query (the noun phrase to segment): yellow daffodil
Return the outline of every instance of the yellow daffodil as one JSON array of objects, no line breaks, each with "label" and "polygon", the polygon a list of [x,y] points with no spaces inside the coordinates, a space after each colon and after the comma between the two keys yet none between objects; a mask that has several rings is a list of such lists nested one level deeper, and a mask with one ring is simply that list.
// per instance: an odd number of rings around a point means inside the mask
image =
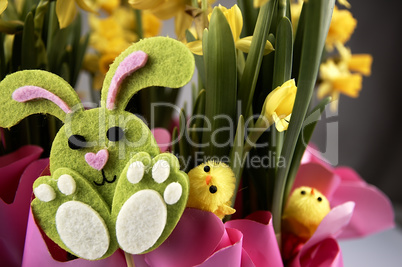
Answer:
[{"label": "yellow daffodil", "polygon": [[175,17],[175,32],[179,40],[185,40],[185,30],[189,28],[193,22],[193,18],[186,12],[186,8],[191,5],[191,0],[129,0],[129,2],[134,9],[147,10],[154,14],[158,18],[162,20],[166,20]]},{"label": "yellow daffodil", "polygon": [[272,91],[267,97],[264,104],[265,112],[264,116],[268,121],[271,126],[275,122],[276,129],[280,132],[287,130],[294,104],[297,90],[294,79],[291,79],[286,82]]},{"label": "yellow daffodil", "polygon": [[8,5],[8,1],[6,0],[0,0],[0,14],[2,14],[7,7]]},{"label": "yellow daffodil", "polygon": [[332,18],[326,40],[326,45],[329,50],[332,50],[335,43],[339,42],[345,44],[350,38],[353,33],[357,23],[357,21],[352,15],[350,11],[344,9],[340,11],[336,6],[334,9]]},{"label": "yellow daffodil", "polygon": [[[109,16],[100,18],[99,16],[91,14],[89,17],[89,24],[91,29],[90,46],[98,53],[94,54],[89,54],[85,57],[84,64],[84,68],[92,74],[93,78],[93,85],[94,89],[101,89],[102,83],[105,75],[108,70],[110,65],[118,55],[133,43],[139,40],[137,33],[135,13],[134,13],[132,8],[127,6],[120,6],[111,9]],[[161,21],[148,11],[143,11],[141,17],[144,37],[150,37],[158,35],[161,27]]]},{"label": "yellow daffodil", "polygon": [[99,2],[99,8],[100,8],[105,11],[109,14],[112,14],[114,10],[120,6],[120,0],[98,0]]},{"label": "yellow daffodil", "polygon": [[56,3],[56,12],[60,26],[61,30],[71,24],[75,17],[77,13],[77,9],[76,5],[77,5],[82,9],[89,12],[95,12],[96,10],[95,6],[95,1],[83,0],[58,0]]},{"label": "yellow daffodil", "polygon": [[[248,54],[251,44],[252,36],[250,36],[240,39],[240,35],[242,30],[243,24],[243,19],[242,14],[240,9],[236,4],[229,9],[223,6],[219,5],[220,6],[214,7],[221,10],[226,18],[228,22],[231,29],[236,48]],[[187,45],[192,52],[197,55],[202,55],[202,40],[198,40],[187,44]],[[264,50],[264,55],[268,54],[274,50],[274,49],[271,43],[267,40]],[[211,12],[208,17],[210,19],[212,12]]]},{"label": "yellow daffodil", "polygon": [[356,72],[360,73],[368,77],[371,73],[371,67],[373,59],[371,55],[369,54],[352,54],[350,50],[340,43],[336,43],[335,45],[341,57],[340,63],[338,64],[343,64],[342,66],[344,69],[348,69],[349,71]]}]

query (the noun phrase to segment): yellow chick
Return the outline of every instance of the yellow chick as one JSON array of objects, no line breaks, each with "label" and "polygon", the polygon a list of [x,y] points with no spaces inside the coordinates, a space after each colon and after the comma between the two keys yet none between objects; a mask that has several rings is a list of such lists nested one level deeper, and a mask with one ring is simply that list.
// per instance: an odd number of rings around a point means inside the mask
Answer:
[{"label": "yellow chick", "polygon": [[226,215],[234,214],[235,209],[231,208],[231,202],[230,200],[233,195],[235,188],[235,177],[233,172],[229,166],[221,162],[209,161],[194,168],[188,173],[190,184],[190,189],[187,207],[190,207],[212,212],[222,219]]},{"label": "yellow chick", "polygon": [[282,226],[283,232],[291,233],[306,241],[311,237],[324,217],[330,212],[330,205],[328,200],[322,193],[315,189],[307,186],[301,186],[303,187],[296,188],[291,195],[285,208],[282,219]]}]

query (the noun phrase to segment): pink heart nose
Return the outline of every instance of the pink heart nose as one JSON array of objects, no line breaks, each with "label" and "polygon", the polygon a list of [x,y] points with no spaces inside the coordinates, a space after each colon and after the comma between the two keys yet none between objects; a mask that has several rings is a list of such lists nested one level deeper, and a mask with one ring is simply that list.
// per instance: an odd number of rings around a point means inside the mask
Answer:
[{"label": "pink heart nose", "polygon": [[85,154],[85,159],[88,164],[93,168],[97,170],[102,170],[107,162],[108,160],[109,154],[107,149],[103,149],[99,151],[96,154],[91,152]]}]

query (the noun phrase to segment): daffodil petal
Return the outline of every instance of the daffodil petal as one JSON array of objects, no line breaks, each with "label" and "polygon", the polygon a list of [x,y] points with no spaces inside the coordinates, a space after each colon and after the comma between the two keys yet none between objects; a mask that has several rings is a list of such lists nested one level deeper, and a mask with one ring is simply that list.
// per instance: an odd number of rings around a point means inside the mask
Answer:
[{"label": "daffodil petal", "polygon": [[350,3],[346,0],[338,0],[338,3],[346,7],[347,8],[351,8],[351,7]]},{"label": "daffodil petal", "polygon": [[175,32],[177,37],[179,41],[185,40],[185,31],[191,26],[193,19],[192,17],[184,12],[178,12],[175,18]]},{"label": "daffodil petal", "polygon": [[58,0],[56,3],[56,12],[60,26],[61,30],[71,24],[75,17],[77,12],[75,1],[69,0]]},{"label": "daffodil petal", "polygon": [[147,9],[151,9],[156,7],[161,4],[164,0],[129,0],[129,4],[134,7],[133,8],[142,10]]},{"label": "daffodil petal", "polygon": [[200,40],[196,40],[198,41],[194,41],[186,44],[186,45],[190,50],[193,54],[199,55],[202,56],[203,54],[202,45],[202,41]]},{"label": "daffodil petal", "polygon": [[275,113],[273,114],[272,115],[273,119],[275,122],[275,126],[278,132],[282,132],[288,129],[289,122],[290,116],[289,114],[286,118],[282,118],[282,119]]},{"label": "daffodil petal", "polygon": [[373,59],[371,55],[369,54],[355,54],[353,55],[352,55],[348,63],[348,66],[351,71],[355,71],[360,73],[368,77],[371,73],[371,67]]},{"label": "daffodil petal", "polygon": [[[252,39],[253,36],[249,36],[236,41],[235,46],[237,46],[235,47],[245,53],[248,53],[251,45]],[[271,43],[267,40],[264,49],[264,55],[266,55],[274,51],[274,49]]]},{"label": "daffodil petal", "polygon": [[235,40],[235,43],[239,38],[242,30],[243,24],[243,19],[241,11],[237,4],[235,5],[225,13],[226,18],[230,26],[234,40]]},{"label": "daffodil petal", "polygon": [[8,5],[8,1],[6,0],[0,0],[0,14],[2,14],[7,7]]}]

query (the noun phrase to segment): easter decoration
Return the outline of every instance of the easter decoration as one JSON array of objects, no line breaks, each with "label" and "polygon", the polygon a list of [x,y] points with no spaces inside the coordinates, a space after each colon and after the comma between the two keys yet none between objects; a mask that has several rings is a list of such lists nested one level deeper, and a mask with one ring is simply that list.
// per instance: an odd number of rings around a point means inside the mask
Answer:
[{"label": "easter decoration", "polygon": [[324,218],[331,210],[329,202],[325,196],[315,188],[306,186],[302,186],[295,189],[289,198],[283,214],[282,221],[283,231],[297,236],[306,242],[314,233],[321,222]]},{"label": "easter decoration", "polygon": [[0,126],[9,128],[31,114],[40,113],[51,114],[64,122],[53,143],[50,155],[50,176],[38,177],[33,186],[35,198],[31,204],[35,219],[47,236],[65,250],[79,257],[90,260],[96,260],[108,257],[119,248],[130,254],[141,254],[155,249],[169,236],[179,220],[186,206],[189,190],[187,174],[179,170],[179,162],[172,153],[160,153],[155,140],[146,124],[133,114],[124,110],[133,95],[140,90],[152,86],[159,86],[175,88],[183,86],[191,79],[194,69],[194,58],[187,48],[179,42],[165,37],[156,37],[142,40],[132,45],[115,60],[106,76],[101,93],[101,104],[99,108],[85,110],[78,96],[68,83],[58,76],[42,70],[28,70],[17,72],[6,77],[0,84]]},{"label": "easter decoration", "polygon": [[209,161],[203,163],[192,169],[188,174],[190,182],[190,192],[187,206],[190,207],[212,212],[220,218],[222,219],[225,215],[230,215],[236,212],[231,206],[231,199],[234,193],[235,187],[235,175],[229,166],[222,162]]}]

